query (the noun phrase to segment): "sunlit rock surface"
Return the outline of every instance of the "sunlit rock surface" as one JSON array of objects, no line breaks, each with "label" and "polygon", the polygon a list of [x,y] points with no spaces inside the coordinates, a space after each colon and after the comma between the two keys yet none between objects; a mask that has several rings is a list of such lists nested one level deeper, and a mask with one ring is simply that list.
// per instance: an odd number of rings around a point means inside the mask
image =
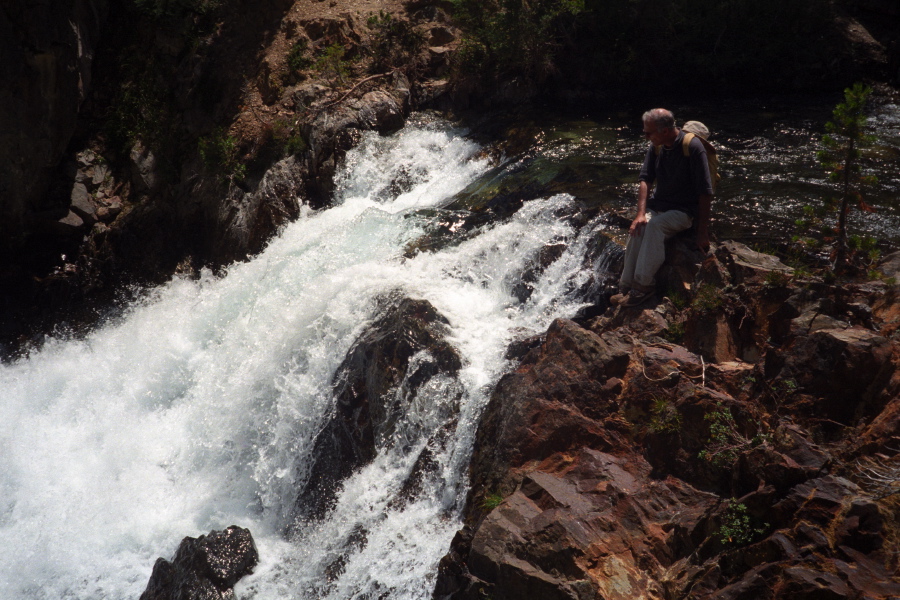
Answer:
[{"label": "sunlit rock surface", "polygon": [[[897,521],[896,484],[876,485],[863,472],[897,473],[896,445],[900,441],[899,342],[882,335],[893,313],[879,284],[835,286],[769,275],[783,269],[770,257],[749,255],[739,245],[723,244],[699,271],[685,306],[676,309],[668,297],[651,306],[611,310],[581,327],[570,321],[555,321],[542,344],[525,355],[518,369],[498,384],[477,434],[466,523],[442,562],[434,595],[436,599],[591,598],[617,599],[652,598],[892,598],[900,594],[895,527]],[[839,328],[796,327],[797,317],[813,304],[821,315],[845,323]],[[716,297],[704,299],[699,290],[715,282]],[[774,298],[794,298],[792,312]],[[698,318],[722,327],[696,326]]]}]

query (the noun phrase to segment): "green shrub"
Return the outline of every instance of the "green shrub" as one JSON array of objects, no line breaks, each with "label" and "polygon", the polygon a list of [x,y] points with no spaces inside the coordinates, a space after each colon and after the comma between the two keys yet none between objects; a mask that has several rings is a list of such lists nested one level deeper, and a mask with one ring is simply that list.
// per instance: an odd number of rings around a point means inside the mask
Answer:
[{"label": "green shrub", "polygon": [[754,527],[751,521],[751,517],[747,514],[747,507],[742,503],[738,503],[735,499],[731,499],[724,515],[722,523],[716,533],[722,543],[731,546],[741,546],[746,545],[754,541],[764,534],[769,524],[764,524],[760,527]]},{"label": "green shrub", "polygon": [[490,511],[498,507],[503,501],[503,496],[498,493],[489,493],[485,495],[482,501],[481,506],[485,511]]},{"label": "green shrub", "polygon": [[676,310],[682,310],[688,306],[688,300],[685,294],[681,291],[670,291],[667,295]]},{"label": "green shrub", "polygon": [[790,274],[784,271],[777,270],[773,270],[767,272],[764,278],[763,285],[770,288],[783,288],[790,284],[792,278]]},{"label": "green shrub", "polygon": [[294,43],[286,58],[288,69],[291,74],[295,75],[300,71],[310,68],[314,62],[308,55],[309,43],[307,38],[301,37],[298,41]]},{"label": "green shrub", "polygon": [[308,147],[307,141],[299,130],[287,120],[280,119],[273,122],[272,127],[272,138],[282,154],[287,156],[300,154],[305,151]]},{"label": "green shrub", "polygon": [[377,15],[371,15],[366,23],[373,34],[371,49],[373,57],[373,68],[378,72],[415,64],[417,55],[425,48],[426,38],[424,33],[407,20],[393,18],[391,14],[382,11]]},{"label": "green shrub", "polygon": [[691,305],[692,308],[700,312],[713,312],[722,306],[724,302],[720,290],[711,284],[702,284],[698,287]]},{"label": "green shrub", "polygon": [[706,414],[703,418],[709,422],[710,436],[704,450],[700,451],[699,457],[710,462],[719,467],[727,467],[732,465],[742,451],[763,441],[766,436],[757,436],[752,441],[739,432],[735,421],[729,409],[718,402],[715,410]]},{"label": "green shrub", "polygon": [[521,74],[540,80],[545,78],[555,67],[554,60],[562,44],[560,39],[563,22],[571,23],[576,15],[584,9],[584,0],[452,0],[454,17],[462,26],[466,33],[456,58],[459,70],[463,73],[491,77],[503,77]]},{"label": "green shrub", "polygon": [[318,71],[331,83],[332,87],[345,83],[350,71],[350,65],[349,61],[344,60],[346,53],[346,48],[339,44],[333,44],[328,46],[314,64],[314,68]]},{"label": "green shrub", "polygon": [[239,160],[237,139],[233,136],[229,135],[224,128],[217,128],[211,136],[201,138],[198,143],[198,147],[202,161],[208,169],[218,174],[223,181],[242,181],[246,175],[246,166]]},{"label": "green shrub", "polygon": [[685,333],[685,326],[683,322],[671,322],[667,328],[663,336],[666,340],[675,344],[681,344],[683,341]]},{"label": "green shrub", "polygon": [[682,422],[682,418],[676,407],[664,398],[655,398],[651,410],[651,418],[648,426],[651,431],[657,433],[674,433],[680,430]]}]

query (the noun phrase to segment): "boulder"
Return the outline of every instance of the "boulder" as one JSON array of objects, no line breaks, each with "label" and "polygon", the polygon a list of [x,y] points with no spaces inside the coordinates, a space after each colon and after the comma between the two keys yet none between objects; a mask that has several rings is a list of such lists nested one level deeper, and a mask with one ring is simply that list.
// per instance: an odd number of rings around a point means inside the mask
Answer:
[{"label": "boulder", "polygon": [[299,159],[293,155],[277,162],[268,169],[254,190],[245,190],[237,186],[231,186],[225,198],[214,208],[213,229],[216,233],[212,236],[210,252],[224,263],[242,259],[247,255],[261,251],[273,232],[279,227],[298,217],[305,190],[304,173]]},{"label": "boulder", "polygon": [[76,183],[72,188],[70,209],[81,217],[85,224],[90,226],[97,222],[98,218],[96,208],[86,187],[83,183]]},{"label": "boulder", "polygon": [[196,538],[187,537],[183,539],[171,562],[160,557],[155,564],[147,586],[139,600],[232,600],[234,596],[232,588],[244,576],[251,573],[260,559],[250,531],[234,525],[222,531],[212,531],[207,535]]},{"label": "boulder", "polygon": [[785,265],[775,256],[755,251],[743,244],[730,240],[721,243],[715,254],[718,260],[723,264],[730,274],[733,284],[738,284],[746,282],[763,280],[772,273],[783,276],[789,276],[793,274],[793,269]]},{"label": "boulder", "polygon": [[887,382],[893,369],[891,361],[893,349],[890,341],[877,333],[866,329],[855,327],[844,329],[825,329],[795,339],[785,348],[767,357],[766,376],[777,376],[795,382],[799,392],[795,401],[798,407],[804,406],[804,412],[845,424],[854,423],[860,416],[881,410],[882,406],[868,406]]},{"label": "boulder", "polygon": [[[444,433],[431,430],[429,423],[409,422],[408,414],[418,412],[437,412],[433,423],[443,423],[455,414],[461,392],[455,378],[461,366],[461,360],[456,350],[446,341],[447,321],[425,300],[389,297],[382,313],[364,332],[349,351],[334,375],[335,414],[317,438],[313,455],[315,459],[295,504],[295,514],[299,519],[320,516],[330,505],[339,482],[355,470],[372,460],[380,449],[401,444],[401,451],[406,451],[410,439],[422,435],[440,437]],[[426,455],[418,464],[420,469],[433,467]],[[395,436],[402,421],[404,436]],[[411,479],[421,477],[421,473],[413,472]]]}]

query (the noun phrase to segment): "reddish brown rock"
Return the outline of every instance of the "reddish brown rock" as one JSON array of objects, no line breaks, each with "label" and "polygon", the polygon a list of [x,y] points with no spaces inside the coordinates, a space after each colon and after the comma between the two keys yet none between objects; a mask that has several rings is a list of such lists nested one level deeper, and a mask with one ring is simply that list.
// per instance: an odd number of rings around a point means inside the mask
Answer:
[{"label": "reddish brown rock", "polygon": [[[467,524],[441,565],[435,599],[577,598],[765,599],[825,598],[886,600],[900,597],[895,504],[869,496],[853,461],[877,451],[887,454],[900,437],[900,354],[897,343],[876,331],[881,313],[869,309],[880,297],[872,286],[809,286],[801,290],[781,281],[776,287],[759,281],[746,265],[732,263],[746,282],[724,293],[722,304],[707,311],[726,326],[729,338],[745,357],[748,347],[759,352],[758,361],[716,361],[659,338],[681,314],[667,300],[644,310],[614,308],[591,322],[591,332],[565,320],[554,323],[542,344],[536,337],[518,370],[502,379],[485,412],[472,465]],[[505,500],[495,509],[484,508],[483,498],[500,493]],[[817,321],[846,323],[846,327],[819,329]]]},{"label": "reddish brown rock", "polygon": [[618,457],[584,448],[574,456],[556,456],[524,474],[521,486],[481,523],[472,540],[468,560],[468,574],[477,584],[466,586],[495,598],[604,598],[620,600],[659,596],[663,590],[659,581],[665,569],[677,559],[693,551],[696,530],[715,501],[714,495],[701,492],[673,478],[658,480],[649,477],[652,468],[643,460]]},{"label": "reddish brown rock", "polygon": [[[767,376],[776,376],[795,382],[799,392],[795,405],[808,414],[849,425],[868,413],[879,412],[885,399],[878,394],[889,380],[892,369],[891,359],[893,351],[891,342],[873,331],[856,327],[847,329],[826,329],[795,339],[789,346],[767,358]],[[872,406],[873,399],[878,399],[880,405]]]}]

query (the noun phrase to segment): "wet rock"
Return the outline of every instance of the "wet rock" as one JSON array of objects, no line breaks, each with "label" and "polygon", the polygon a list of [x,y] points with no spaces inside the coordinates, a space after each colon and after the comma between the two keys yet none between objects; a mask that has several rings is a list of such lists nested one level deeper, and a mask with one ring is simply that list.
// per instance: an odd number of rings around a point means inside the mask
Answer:
[{"label": "wet rock", "polygon": [[[398,424],[413,409],[440,411],[439,421],[446,421],[457,410],[460,391],[454,379],[461,366],[461,360],[455,349],[444,339],[448,323],[428,301],[393,297],[381,316],[364,332],[351,349],[336,372],[333,382],[336,407],[335,415],[318,437],[313,455],[316,459],[306,484],[296,502],[296,515],[301,518],[321,515],[333,498],[336,485],[353,471],[372,460],[380,448],[404,442],[395,438]],[[405,434],[414,437],[417,423],[408,424]],[[434,395],[426,394],[426,386],[433,386]],[[420,433],[428,434],[427,425]],[[428,468],[427,459],[420,466]]]},{"label": "wet rock", "polygon": [[144,146],[141,142],[137,142],[130,151],[129,157],[131,162],[132,178],[132,182],[139,190],[152,191],[157,189],[161,181],[160,176],[157,172],[157,160],[152,150]]},{"label": "wet rock", "polygon": [[259,559],[257,549],[249,531],[236,526],[232,526],[222,531],[212,531],[207,535],[196,538],[187,537],[183,539],[172,561],[158,558],[146,588],[139,600],[225,600],[234,598],[233,587],[243,576],[251,574]]},{"label": "wet rock", "polygon": [[263,176],[256,189],[248,191],[236,186],[230,188],[225,199],[216,207],[215,221],[218,235],[211,243],[211,252],[223,262],[229,262],[240,259],[248,254],[261,251],[272,232],[299,215],[301,203],[305,190],[304,173],[296,156],[289,156],[273,165]]},{"label": "wet rock", "polygon": [[359,117],[365,128],[375,130],[383,134],[393,133],[401,128],[405,122],[403,110],[397,100],[391,95],[383,91],[373,91],[365,94],[360,100]]},{"label": "wet rock", "polygon": [[309,145],[311,181],[308,190],[313,205],[323,205],[331,199],[333,188],[333,177],[337,163],[349,149],[359,142],[363,131],[374,130],[385,133],[399,129],[404,124],[407,111],[403,100],[398,99],[397,94],[380,91],[374,91],[351,103],[343,103],[321,110],[312,121],[303,125],[303,134]]}]

